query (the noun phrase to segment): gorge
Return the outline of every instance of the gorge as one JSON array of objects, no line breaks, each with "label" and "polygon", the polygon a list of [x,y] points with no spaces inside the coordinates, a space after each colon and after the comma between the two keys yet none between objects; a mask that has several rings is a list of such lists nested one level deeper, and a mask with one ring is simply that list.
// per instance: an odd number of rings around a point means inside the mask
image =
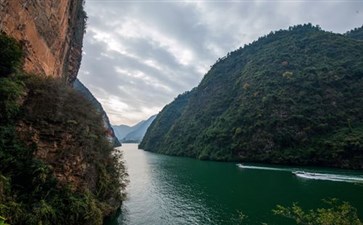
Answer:
[{"label": "gorge", "polygon": [[[344,33],[325,31],[319,26],[308,23],[274,31],[219,58],[207,72],[206,58],[221,55],[237,43],[249,43],[244,38],[249,35],[233,29],[232,23],[243,25],[239,17],[223,18],[229,14],[242,15],[237,9],[245,8],[240,2],[188,1],[177,2],[91,1],[94,19],[92,27],[86,29],[87,17],[84,0],[41,1],[37,0],[0,0],[0,225],[103,224],[107,225],[192,224],[284,224],[301,223],[303,217],[305,224],[360,225],[363,214],[362,190],[363,174],[363,26]],[[262,12],[256,20],[244,20],[248,25],[247,33],[257,30],[266,17]],[[176,93],[181,93],[206,72],[198,86],[179,95],[170,104],[160,104]],[[83,52],[83,40],[86,30],[91,33],[87,40],[89,51]],[[87,67],[80,71],[81,60],[89,56]],[[134,124],[143,116],[150,118],[132,126],[110,124]],[[166,106],[156,115],[160,105]],[[267,7],[262,2],[258,9]],[[113,10],[117,6],[124,12]],[[160,27],[154,27],[152,23],[159,23]],[[253,1],[241,2],[254,5]],[[279,7],[281,2],[272,2]]]}]

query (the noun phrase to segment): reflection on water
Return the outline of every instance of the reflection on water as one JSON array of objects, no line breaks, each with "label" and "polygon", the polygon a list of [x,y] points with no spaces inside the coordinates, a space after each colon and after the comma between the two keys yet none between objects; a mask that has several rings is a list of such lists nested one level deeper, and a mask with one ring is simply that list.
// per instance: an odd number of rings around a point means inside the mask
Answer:
[{"label": "reflection on water", "polygon": [[[170,158],[164,158],[159,155],[147,153],[136,149],[132,149],[133,146],[125,146],[126,149],[124,153],[130,177],[130,184],[128,188],[128,199],[122,207],[123,214],[120,218],[121,224],[203,224],[206,222],[213,225],[213,215],[218,215],[218,209],[212,212],[213,208],[207,207],[206,198],[205,194],[199,184],[192,182],[193,177],[190,170],[187,170],[181,166],[179,162],[171,163]],[[136,151],[131,153],[127,151]]]},{"label": "reflection on water", "polygon": [[[118,219],[107,224],[110,225],[123,224],[127,225],[200,224],[238,224],[240,212],[248,216],[245,224],[260,224],[265,221],[270,224],[291,224],[290,221],[273,215],[271,211],[277,204],[290,205],[294,202],[298,202],[305,207],[320,207],[321,199],[335,197],[349,202],[357,208],[362,217],[363,201],[356,196],[363,196],[363,186],[345,182],[334,182],[326,180],[302,179],[302,175],[312,175],[313,169],[305,170],[302,174],[301,169],[291,168],[283,168],[255,165],[237,165],[233,163],[210,162],[178,157],[173,157],[155,154],[139,150],[135,144],[125,144],[120,149],[124,152],[124,156],[129,175],[130,183],[127,189],[128,197],[122,206],[121,213]],[[329,170],[328,176],[336,172],[343,178],[352,177],[347,175],[347,171],[335,170]],[[316,173],[312,176],[318,177],[320,173]],[[362,178],[358,175],[354,175],[355,178]]]}]

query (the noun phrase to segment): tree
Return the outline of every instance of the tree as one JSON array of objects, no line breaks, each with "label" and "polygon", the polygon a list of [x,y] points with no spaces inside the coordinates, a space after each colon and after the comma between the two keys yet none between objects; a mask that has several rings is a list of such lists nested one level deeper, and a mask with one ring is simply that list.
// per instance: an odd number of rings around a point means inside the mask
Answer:
[{"label": "tree", "polygon": [[352,206],[347,202],[343,202],[334,198],[329,200],[324,200],[322,201],[330,207],[326,208],[311,209],[308,211],[304,211],[297,203],[293,203],[292,207],[286,207],[279,205],[273,211],[274,215],[279,215],[295,220],[296,224],[309,225],[361,225],[363,224],[358,217],[356,208]]},{"label": "tree", "polygon": [[20,44],[17,43],[15,39],[9,37],[2,33],[0,33],[0,45],[2,49],[1,48],[0,61],[0,77],[9,75],[11,73],[20,65],[22,56],[22,52]]}]

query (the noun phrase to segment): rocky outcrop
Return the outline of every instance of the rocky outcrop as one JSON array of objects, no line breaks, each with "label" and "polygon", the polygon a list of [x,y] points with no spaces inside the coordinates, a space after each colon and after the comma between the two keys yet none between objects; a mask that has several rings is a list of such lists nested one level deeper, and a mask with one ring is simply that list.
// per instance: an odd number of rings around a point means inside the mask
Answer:
[{"label": "rocky outcrop", "polygon": [[45,1],[27,0],[0,0],[0,30],[10,36],[21,42],[24,48],[25,55],[24,60],[24,69],[26,72],[64,78],[69,82],[75,81],[80,65],[82,54],[82,43],[85,26],[86,15],[83,9],[84,0],[49,0]]}]

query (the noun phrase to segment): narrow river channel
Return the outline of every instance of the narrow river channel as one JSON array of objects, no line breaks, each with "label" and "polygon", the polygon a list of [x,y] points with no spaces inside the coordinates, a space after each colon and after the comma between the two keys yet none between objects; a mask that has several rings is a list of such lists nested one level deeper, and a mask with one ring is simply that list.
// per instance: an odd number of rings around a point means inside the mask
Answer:
[{"label": "narrow river channel", "polygon": [[[199,224],[259,224],[263,223],[272,224],[294,224],[290,220],[273,215],[272,210],[278,204],[289,206],[296,201],[305,208],[313,208],[325,206],[321,199],[336,198],[348,202],[358,209],[359,217],[363,219],[363,175],[353,171],[313,168],[273,167],[269,165],[245,165],[233,163],[212,162],[186,158],[161,155],[139,150],[137,144],[124,144],[120,149],[123,153],[129,175],[130,182],[127,188],[128,198],[123,204],[120,216],[115,221],[111,221],[108,225],[130,225]],[[247,216],[241,223],[240,218],[241,213]]]}]

